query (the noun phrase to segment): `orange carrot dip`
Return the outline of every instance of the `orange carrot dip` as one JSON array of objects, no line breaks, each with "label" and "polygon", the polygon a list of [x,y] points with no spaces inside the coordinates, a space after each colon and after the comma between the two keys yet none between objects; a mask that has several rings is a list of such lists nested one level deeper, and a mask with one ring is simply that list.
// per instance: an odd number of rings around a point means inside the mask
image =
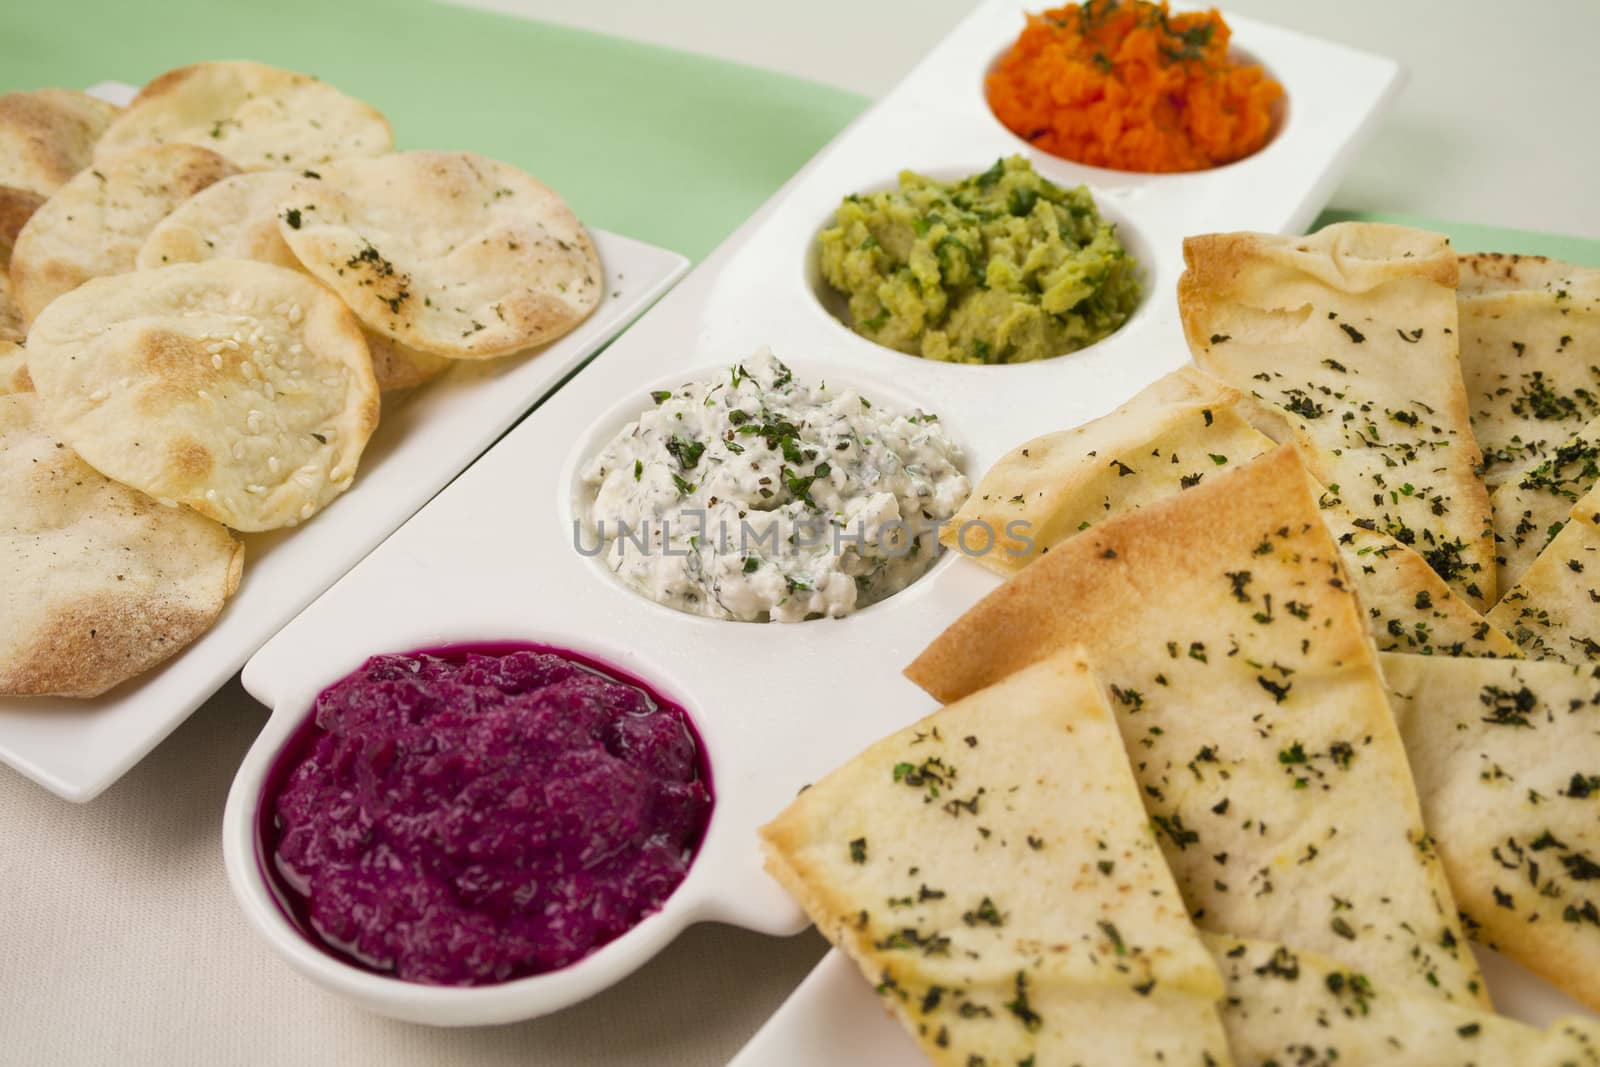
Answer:
[{"label": "orange carrot dip", "polygon": [[1080,163],[1139,172],[1196,171],[1236,160],[1258,151],[1270,133],[1273,106],[1284,90],[1257,65],[1239,65],[1228,59],[1230,30],[1217,10],[1170,15],[1165,0],[1089,0],[1030,15],[1022,34],[986,78],[988,104],[1004,125],[1042,150]]}]

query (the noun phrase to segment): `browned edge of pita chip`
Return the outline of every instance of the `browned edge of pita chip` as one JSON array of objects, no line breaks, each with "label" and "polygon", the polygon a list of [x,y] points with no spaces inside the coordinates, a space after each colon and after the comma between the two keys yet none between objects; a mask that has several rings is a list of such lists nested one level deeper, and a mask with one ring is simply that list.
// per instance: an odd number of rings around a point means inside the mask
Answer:
[{"label": "browned edge of pita chip", "polygon": [[8,267],[16,237],[30,217],[45,201],[45,197],[25,189],[0,184],[0,271]]}]

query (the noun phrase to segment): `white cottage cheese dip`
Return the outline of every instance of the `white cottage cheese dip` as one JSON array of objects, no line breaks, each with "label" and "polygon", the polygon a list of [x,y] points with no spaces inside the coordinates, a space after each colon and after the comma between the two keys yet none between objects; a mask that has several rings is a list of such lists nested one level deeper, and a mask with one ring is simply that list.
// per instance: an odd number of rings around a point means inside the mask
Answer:
[{"label": "white cottage cheese dip", "polygon": [[925,574],[939,556],[938,525],[949,521],[970,493],[959,450],[947,437],[937,416],[884,403],[849,388],[799,379],[767,349],[719,374],[651,395],[655,405],[618,432],[581,471],[579,550],[600,556],[624,582],[652,600],[688,613],[722,619],[793,622],[821,616],[840,617],[890,596]]}]

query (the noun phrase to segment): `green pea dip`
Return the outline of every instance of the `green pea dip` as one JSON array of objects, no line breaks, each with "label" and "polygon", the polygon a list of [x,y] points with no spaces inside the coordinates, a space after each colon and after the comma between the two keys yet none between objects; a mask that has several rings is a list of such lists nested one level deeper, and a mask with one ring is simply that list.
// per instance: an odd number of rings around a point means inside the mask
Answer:
[{"label": "green pea dip", "polygon": [[847,196],[835,213],[834,224],[820,233],[820,270],[825,283],[848,297],[851,327],[862,336],[902,352],[940,361],[979,364],[1016,363],[1060,356],[1092,344],[1117,330],[1135,309],[1140,297],[1139,267],[1117,235],[1115,224],[1102,219],[1087,188],[1064,189],[1039,176],[1025,158],[1013,156],[974,176],[947,184],[904,170],[896,190]]}]

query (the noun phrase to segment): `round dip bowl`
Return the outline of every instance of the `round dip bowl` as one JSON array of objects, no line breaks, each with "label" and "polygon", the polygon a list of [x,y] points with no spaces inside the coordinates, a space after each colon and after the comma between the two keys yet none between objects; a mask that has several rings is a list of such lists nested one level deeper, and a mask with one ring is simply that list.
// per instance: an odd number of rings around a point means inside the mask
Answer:
[{"label": "round dip bowl", "polygon": [[1216,173],[1260,157],[1278,140],[1290,119],[1292,105],[1287,82],[1268,64],[1249,49],[1230,39],[1227,58],[1235,66],[1259,66],[1268,78],[1277,82],[1283,90],[1270,107],[1269,126],[1263,142],[1254,151],[1229,161],[1196,170],[1178,171],[1154,171],[1117,168],[1084,162],[1043,149],[1005,124],[995,112],[989,96],[988,81],[1013,48],[1016,40],[1010,40],[1000,49],[982,69],[975,88],[984,113],[997,129],[1016,143],[1018,150],[1029,156],[1036,164],[1060,165],[1087,176],[1083,180],[1110,186],[1149,181],[1163,181]]},{"label": "round dip bowl", "polygon": [[[1117,235],[1127,253],[1136,263],[1140,290],[1137,302],[1125,320],[1110,333],[1082,347],[1033,360],[1010,363],[944,363],[888,346],[854,330],[847,295],[831,286],[823,276],[821,261],[821,234],[835,226],[837,205],[848,195],[892,192],[899,188],[898,174],[840,192],[808,234],[801,266],[805,286],[813,298],[813,308],[846,337],[917,365],[976,367],[983,373],[1007,373],[1006,368],[1033,367],[1083,355],[1131,332],[1131,328],[1143,322],[1155,302],[1151,300],[1156,261],[1154,247],[1118,197],[1115,183],[1091,183],[1073,175],[1063,176],[1040,164],[1040,156],[1052,161],[1058,158],[1034,151],[1012,153],[1025,157],[1042,178],[1068,190],[1085,184],[1099,216],[1116,227]],[[995,160],[963,166],[906,167],[918,174],[941,183],[957,182],[983,173]]]},{"label": "round dip bowl", "polygon": [[[562,524],[573,532],[589,570],[601,581],[624,590],[661,616],[664,624],[709,627],[776,627],[776,632],[840,622],[839,618],[813,616],[799,622],[751,621],[698,615],[656,600],[620,577],[607,562],[611,550],[601,551],[588,517],[597,492],[584,482],[584,470],[624,428],[650,410],[653,393],[674,390],[687,383],[715,379],[728,374],[732,366],[749,360],[751,354],[699,366],[644,382],[592,422],[587,432],[577,438],[566,460],[558,483],[567,488],[559,503]],[[774,353],[793,373],[795,379],[814,386],[826,385],[834,396],[850,388],[884,409],[905,412],[919,410],[939,417],[940,430],[961,454],[955,466],[970,488],[975,483],[973,451],[960,428],[944,421],[940,405],[925,401],[899,383],[889,385],[879,376],[852,365],[774,349]],[[902,589],[858,607],[841,619],[886,610],[929,581],[931,576],[948,565],[955,553],[941,550],[939,557]]]},{"label": "round dip bowl", "polygon": [[659,906],[620,935],[563,968],[498,983],[467,986],[429,985],[370,971],[333,953],[287,914],[262,840],[263,810],[280,764],[298,744],[320,692],[360,667],[366,656],[330,677],[306,680],[279,694],[273,715],[247,754],[231,786],[223,818],[223,853],[228,880],[249,922],[301,975],[373,1012],[398,1019],[437,1026],[491,1025],[524,1020],[565,1008],[612,985],[646,962],[692,922],[720,917],[708,901],[716,895],[715,857],[723,854],[715,791],[718,743],[704,734],[701,719],[681,692],[651,676],[638,678],[628,655],[620,650],[547,634],[487,639],[478,633],[443,642],[429,637],[414,646],[426,652],[515,651],[532,646],[573,654],[607,668],[622,682],[639,681],[650,691],[684,709],[714,796],[707,821],[684,878]]}]

